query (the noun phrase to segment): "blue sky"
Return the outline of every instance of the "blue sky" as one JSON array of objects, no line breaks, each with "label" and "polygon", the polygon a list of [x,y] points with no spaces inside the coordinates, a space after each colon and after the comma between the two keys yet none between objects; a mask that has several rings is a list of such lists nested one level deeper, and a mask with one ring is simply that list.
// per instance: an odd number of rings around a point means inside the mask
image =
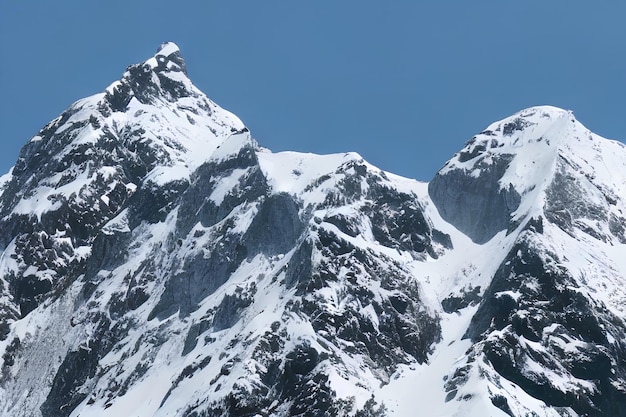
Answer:
[{"label": "blue sky", "polygon": [[75,100],[101,91],[120,76],[128,65],[148,59],[163,41],[174,41],[180,46],[193,82],[218,104],[240,116],[261,145],[276,151],[287,150],[320,153],[355,151],[380,168],[409,177],[427,181],[467,140],[489,124],[526,107],[548,104],[573,110],[577,118],[595,133],[614,139],[626,139],[625,107],[626,95],[626,2],[548,1],[367,1],[214,1],[110,0],[106,2],[64,1],[0,0],[0,132],[3,150],[0,154],[0,172],[6,172],[17,158],[20,147]]}]

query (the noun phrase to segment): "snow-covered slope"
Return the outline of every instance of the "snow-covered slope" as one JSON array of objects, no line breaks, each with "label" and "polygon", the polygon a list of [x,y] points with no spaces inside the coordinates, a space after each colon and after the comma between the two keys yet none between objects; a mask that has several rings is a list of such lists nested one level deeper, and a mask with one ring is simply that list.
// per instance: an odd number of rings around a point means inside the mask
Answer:
[{"label": "snow-covered slope", "polygon": [[274,153],[258,146],[241,121],[206,98],[187,78],[185,63],[177,47],[169,42],[143,64],[133,65],[103,93],[78,101],[25,145],[13,170],[2,178],[0,233],[0,414],[10,416],[142,416],[287,415],[370,416],[622,415],[624,407],[624,319],[626,152],[622,145],[592,135],[566,111],[548,107],[531,108],[493,125],[470,141],[427,185],[383,172],[353,153],[322,156],[290,152]]},{"label": "snow-covered slope", "polygon": [[[623,415],[626,398],[624,387],[624,292],[626,241],[626,150],[623,144],[598,137],[587,130],[569,112],[549,107],[538,107],[525,110],[493,125],[470,141],[435,177],[429,185],[430,195],[444,217],[479,243],[485,248],[499,241],[503,242],[495,272],[491,276],[465,334],[474,344],[449,374],[445,385],[455,398],[473,395],[477,376],[489,390],[494,403],[510,415],[526,415],[533,412],[543,415]],[[480,199],[484,194],[491,196],[487,202]],[[493,256],[494,252],[487,250],[482,256]]]},{"label": "snow-covered slope", "polygon": [[[624,146],[618,142],[604,140],[590,132],[576,120],[571,112],[547,106],[528,109],[492,125],[468,142],[461,152],[448,162],[429,184],[430,193],[444,217],[479,243],[483,243],[501,230],[522,222],[524,218],[545,212],[553,220],[560,216],[558,205],[573,203],[568,208],[576,218],[560,221],[574,221],[577,227],[585,230],[583,216],[592,224],[593,216],[601,217],[607,228],[601,232],[605,239],[612,236],[624,244],[624,234],[616,230],[617,224],[623,223],[622,201],[618,196],[623,196]],[[589,233],[593,233],[594,226],[590,224]],[[585,211],[580,205],[590,206]]]}]

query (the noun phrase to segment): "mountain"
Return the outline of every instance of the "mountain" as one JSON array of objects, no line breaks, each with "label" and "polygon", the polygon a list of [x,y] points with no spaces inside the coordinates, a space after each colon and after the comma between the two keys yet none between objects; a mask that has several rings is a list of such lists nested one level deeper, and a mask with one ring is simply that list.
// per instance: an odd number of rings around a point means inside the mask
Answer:
[{"label": "mountain", "polygon": [[[468,142],[464,149],[445,165],[429,184],[430,195],[444,218],[485,248],[500,240],[503,249],[494,264],[497,269],[489,274],[475,312],[464,334],[473,344],[446,382],[451,393],[459,395],[468,389],[468,382],[478,375],[487,382],[492,402],[510,415],[624,415],[625,388],[624,279],[626,275],[626,233],[626,151],[623,144],[598,137],[582,126],[570,112],[548,107],[539,107],[526,110],[491,126]],[[475,285],[472,281],[448,302],[455,310]],[[495,252],[487,251],[481,256],[493,256]]]},{"label": "mountain", "polygon": [[575,416],[626,415],[626,290],[626,150],[624,145],[592,134],[567,111],[545,106],[528,109],[492,125],[472,139],[426,184],[379,170],[354,153],[323,155],[270,151],[259,146],[239,118],[218,107],[190,82],[179,47],[167,42],[146,62],[134,65],[103,92],[76,102],[25,144],[14,167],[0,181],[0,409],[3,416],[387,416]]}]

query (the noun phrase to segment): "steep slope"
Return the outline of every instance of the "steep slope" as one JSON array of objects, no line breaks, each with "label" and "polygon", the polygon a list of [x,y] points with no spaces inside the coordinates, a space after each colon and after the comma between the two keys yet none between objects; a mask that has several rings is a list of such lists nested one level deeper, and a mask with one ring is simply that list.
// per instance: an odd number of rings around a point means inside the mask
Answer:
[{"label": "steep slope", "polygon": [[[8,249],[4,256],[16,260],[3,266],[3,276],[14,289],[14,303],[19,315],[25,315],[38,304],[38,296],[51,290],[78,264],[83,261],[96,234],[107,221],[115,216],[142,183],[175,187],[179,181],[185,181],[210,152],[234,133],[245,129],[237,118],[217,107],[186,79],[184,62],[174,44],[165,44],[155,57],[142,64],[129,67],[121,81],[112,84],[105,92],[74,103],[68,110],[41,130],[22,150],[16,164],[2,182],[2,198],[0,202],[0,246]],[[15,280],[18,275],[27,279]]]},{"label": "steep slope", "polygon": [[[443,216],[478,242],[503,239],[511,242],[503,247],[506,252],[482,296],[482,300],[465,334],[474,344],[450,375],[446,385],[456,399],[473,394],[472,382],[478,375],[488,381],[493,403],[510,415],[524,415],[534,412],[544,415],[623,415],[626,401],[625,369],[624,282],[626,270],[623,258],[626,251],[624,230],[626,207],[626,149],[622,144],[600,138],[587,130],[569,112],[549,107],[539,107],[526,110],[493,125],[470,141],[437,175],[429,185],[430,194]],[[491,199],[496,201],[487,211],[476,207],[485,207]],[[541,400],[534,404],[528,396]]]},{"label": "steep slope", "polygon": [[27,144],[11,174],[5,178],[2,199],[4,305],[2,388],[0,407],[4,416],[126,415],[307,414],[350,415],[384,410],[371,396],[372,388],[387,381],[400,363],[425,362],[440,334],[439,317],[404,264],[413,259],[434,259],[450,247],[449,237],[431,227],[410,182],[384,174],[354,154],[322,156],[287,153],[273,154],[258,147],[240,121],[208,100],[186,78],[184,62],[174,44],[166,44],[147,62],[133,66],[104,93],[77,102]]},{"label": "steep slope", "polygon": [[426,185],[378,170],[353,153],[322,156],[290,152],[274,153],[259,147],[241,121],[209,100],[187,77],[185,63],[176,45],[168,42],[148,61],[131,67],[103,93],[78,101],[25,145],[14,168],[0,180],[0,249],[0,414],[10,416],[320,416],[402,416],[419,414],[432,416],[623,415],[625,409],[624,290],[626,239],[626,152],[623,145],[593,135],[565,111],[549,107],[531,108],[494,124],[471,140]]}]

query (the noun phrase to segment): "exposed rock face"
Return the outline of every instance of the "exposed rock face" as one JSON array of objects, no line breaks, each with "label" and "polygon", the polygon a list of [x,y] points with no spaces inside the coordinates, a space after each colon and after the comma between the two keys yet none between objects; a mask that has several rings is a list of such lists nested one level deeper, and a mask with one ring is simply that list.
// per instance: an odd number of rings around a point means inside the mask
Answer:
[{"label": "exposed rock face", "polygon": [[[451,174],[470,177],[466,184],[482,179],[516,191],[521,198],[516,204],[516,211],[508,211],[509,224],[506,230],[513,244],[493,275],[465,335],[473,341],[466,363],[456,368],[448,382],[452,397],[458,396],[470,369],[478,367],[495,386],[494,392],[506,390],[503,379],[522,389],[528,395],[544,402],[548,408],[561,415],[626,415],[621,405],[626,403],[624,364],[624,292],[622,288],[626,272],[618,258],[603,252],[621,246],[618,251],[623,252],[623,229],[616,224],[624,224],[624,162],[615,163],[615,156],[625,154],[623,145],[613,142],[603,142],[585,129],[567,113],[551,108],[530,109],[491,127],[506,128],[512,119],[523,129],[519,134],[511,134],[513,143],[519,146],[513,157],[506,157],[508,168],[498,173],[496,182],[491,176],[493,164],[483,170],[484,161],[494,157],[504,146],[496,147],[475,164],[462,166],[458,156],[449,163],[453,168],[443,168],[443,178]],[[531,409],[527,404],[516,404],[508,395],[492,395],[493,404],[509,415],[523,415]],[[486,221],[471,211],[451,219],[462,229],[468,223]],[[541,172],[539,179],[530,185],[524,172],[530,168]],[[435,197],[441,182],[429,188],[437,207],[445,202]],[[490,134],[498,144],[502,140],[489,129]],[[475,186],[466,192],[481,192]],[[479,358],[490,366],[478,365]],[[543,141],[542,153],[537,149]]]},{"label": "exposed rock face", "polygon": [[[77,102],[26,145],[4,189],[1,202],[4,255],[4,295],[3,337],[8,343],[4,350],[2,407],[7,415],[67,416],[83,412],[128,414],[125,402],[157,379],[154,404],[139,412],[185,415],[311,414],[315,409],[333,416],[383,410],[369,390],[390,378],[399,365],[425,361],[440,336],[438,313],[425,301],[419,284],[398,258],[400,252],[411,258],[437,257],[450,246],[450,238],[432,227],[415,193],[397,191],[394,182],[355,154],[287,158],[260,150],[240,121],[211,102],[186,79],[184,62],[174,44],[166,44],[147,62],[133,66],[104,93]],[[28,334],[11,333],[12,326],[32,321]],[[204,381],[205,389],[193,392],[187,387],[190,381]],[[175,363],[168,371],[163,383],[158,363]],[[358,387],[352,395],[335,392],[346,384]],[[284,170],[290,178],[291,189],[280,190]],[[36,396],[21,397],[20,390],[40,387]],[[43,372],[45,382],[33,384],[35,372]],[[52,333],[62,336],[54,343],[46,344]]]},{"label": "exposed rock face", "polygon": [[427,185],[382,172],[353,153],[322,156],[287,152],[275,154],[259,147],[241,121],[212,102],[188,80],[184,61],[176,45],[167,43],[148,61],[131,67],[103,93],[76,102],[25,145],[12,172],[0,183],[0,411],[6,416],[292,416],[376,416],[413,414],[417,402],[425,415],[622,415],[625,408],[624,281],[626,154],[624,147],[591,134],[567,112],[547,107],[529,109],[493,125],[470,141]]},{"label": "exposed rock face", "polygon": [[604,305],[584,296],[579,282],[560,263],[559,257],[541,246],[532,232],[521,238],[510,257],[499,269],[484,296],[484,300],[473,319],[467,333],[498,374],[519,386],[532,396],[554,407],[570,407],[580,415],[623,415],[624,411],[616,405],[626,402],[626,393],[617,387],[624,385],[624,328],[621,320]]},{"label": "exposed rock face", "polygon": [[[466,171],[459,169],[454,169],[437,173],[429,185],[429,194],[443,218],[453,224],[460,230],[469,236],[477,243],[485,243],[495,236],[499,231],[507,229],[510,222],[511,214],[518,208],[520,201],[520,196],[512,187],[502,188],[499,181],[508,168],[514,155],[501,155],[497,160],[484,165],[479,161],[475,167],[482,172],[480,176],[467,175]],[[475,155],[465,156],[460,153],[459,162],[466,162],[466,158]],[[473,141],[467,145],[472,146]],[[481,147],[476,145],[474,149]]]}]

